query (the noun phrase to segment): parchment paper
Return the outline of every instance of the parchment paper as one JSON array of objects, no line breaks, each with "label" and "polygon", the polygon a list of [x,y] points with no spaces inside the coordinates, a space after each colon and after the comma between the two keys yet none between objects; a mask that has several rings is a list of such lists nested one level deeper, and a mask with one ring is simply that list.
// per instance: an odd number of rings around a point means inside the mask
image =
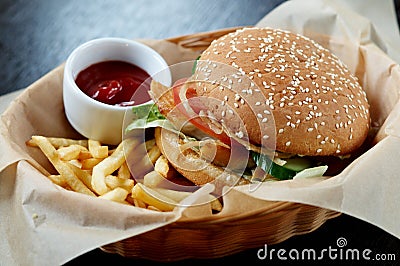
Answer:
[{"label": "parchment paper", "polygon": [[[298,1],[285,2],[259,22],[257,26],[268,26],[286,29],[306,35],[316,40],[339,56],[359,78],[368,95],[370,101],[373,126],[379,130],[376,139],[376,144],[356,160],[339,175],[325,180],[315,179],[286,181],[262,184],[256,191],[250,191],[248,186],[237,187],[224,198],[225,208],[215,217],[230,216],[269,204],[266,200],[278,200],[304,203],[340,211],[367,221],[400,238],[400,233],[398,205],[400,201],[399,163],[400,147],[400,74],[398,48],[400,44],[397,28],[392,1],[353,1],[349,2],[320,0]],[[61,264],[94,248],[151,230],[181,219],[191,219],[208,213],[192,211],[182,208],[170,213],[159,213],[102,200],[98,200],[59,188],[46,179],[42,174],[53,170],[38,149],[27,148],[25,142],[34,134],[67,137],[80,137],[66,121],[62,104],[62,65],[25,90],[9,107],[1,117],[0,126],[0,225],[0,255],[5,265],[54,265]],[[169,64],[196,58],[198,54],[162,40],[141,40],[162,54]],[[207,187],[198,194],[207,193]],[[372,19],[362,16],[362,12]]]}]

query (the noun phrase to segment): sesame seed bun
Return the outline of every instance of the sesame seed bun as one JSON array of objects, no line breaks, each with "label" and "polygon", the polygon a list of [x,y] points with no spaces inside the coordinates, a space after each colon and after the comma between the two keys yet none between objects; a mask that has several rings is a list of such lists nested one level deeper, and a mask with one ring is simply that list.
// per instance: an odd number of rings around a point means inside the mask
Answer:
[{"label": "sesame seed bun", "polygon": [[[313,156],[343,155],[351,153],[361,146],[368,133],[370,122],[369,105],[364,91],[357,80],[340,60],[329,51],[309,38],[282,30],[267,28],[243,28],[213,41],[209,47],[202,53],[194,75],[195,79],[206,79],[206,83],[196,87],[197,95],[215,98],[220,104],[210,104],[208,108],[218,121],[226,127],[231,135],[237,138],[246,138],[253,144],[262,145],[264,139],[269,139],[264,129],[272,124],[267,122],[274,119],[276,150],[281,152]],[[223,76],[220,80],[226,81],[225,86],[218,86],[218,82],[210,82],[224,70],[218,69],[219,64],[227,65],[237,71],[233,74]],[[243,75],[247,77],[247,84]],[[237,118],[243,122],[238,123]]]}]

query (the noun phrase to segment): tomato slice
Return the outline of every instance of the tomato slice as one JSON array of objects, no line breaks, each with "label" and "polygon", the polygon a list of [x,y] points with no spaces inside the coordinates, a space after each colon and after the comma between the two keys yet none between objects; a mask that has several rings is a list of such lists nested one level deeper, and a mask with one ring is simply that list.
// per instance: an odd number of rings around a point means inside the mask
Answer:
[{"label": "tomato slice", "polygon": [[[222,142],[228,145],[231,145],[231,138],[224,132],[219,134],[214,131],[199,117],[191,117],[185,109],[182,103],[180,96],[180,91],[187,78],[183,78],[176,81],[173,86],[173,91],[174,103],[178,110],[187,117],[192,124],[205,133],[213,137],[218,139]],[[204,107],[198,98],[196,98],[197,94],[195,88],[189,87],[186,91],[186,97],[191,108],[197,115],[202,110],[206,110],[205,105]]]}]

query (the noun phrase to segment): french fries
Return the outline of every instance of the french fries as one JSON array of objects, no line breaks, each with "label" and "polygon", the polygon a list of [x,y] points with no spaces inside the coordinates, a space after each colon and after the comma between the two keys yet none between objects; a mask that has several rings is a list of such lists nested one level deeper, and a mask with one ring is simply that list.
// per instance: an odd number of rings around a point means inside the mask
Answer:
[{"label": "french fries", "polygon": [[[27,145],[31,147],[38,147],[52,164],[59,174],[48,175],[48,179],[55,184],[66,189],[96,197],[155,211],[171,211],[185,198],[193,193],[177,191],[160,187],[163,181],[174,177],[178,174],[161,152],[154,139],[142,143],[137,139],[128,139],[123,141],[115,148],[111,148],[94,140],[76,140],[64,138],[53,138],[41,136],[32,136]],[[136,183],[131,174],[125,155],[140,145],[145,145],[145,158],[139,158],[138,164],[145,162],[145,168],[150,161],[154,166],[153,170],[144,175],[143,184]],[[215,210],[221,210],[222,206],[218,199],[210,195],[210,206]]]},{"label": "french fries", "polygon": [[93,158],[97,158],[102,159],[108,157],[108,146],[102,146],[99,141],[97,141],[89,139],[88,142],[88,148]]},{"label": "french fries", "polygon": [[153,206],[162,211],[172,211],[176,205],[179,203],[163,195],[148,187],[146,187],[139,183],[137,183],[133,188],[131,192],[133,198],[138,198],[140,199],[147,204],[151,206]]},{"label": "french fries", "polygon": [[153,188],[159,186],[163,180],[164,179],[162,175],[159,172],[155,171],[151,171],[144,176],[143,183],[145,186]]},{"label": "french fries", "polygon": [[61,160],[68,161],[72,160],[77,159],[81,151],[87,151],[87,149],[82,146],[74,144],[73,145],[62,147],[57,150],[58,155]]},{"label": "french fries", "polygon": [[[57,149],[61,147],[64,147],[76,144],[87,148],[88,144],[88,140],[77,140],[65,138],[49,137],[47,137],[47,140]],[[28,140],[27,145],[30,146],[37,146],[37,145],[33,139],[33,138],[30,140]]]},{"label": "french fries", "polygon": [[127,196],[129,192],[123,188],[117,187],[112,190],[98,197],[100,198],[107,199],[113,201],[124,203]]},{"label": "french fries", "polygon": [[119,169],[118,172],[117,176],[122,179],[130,179],[131,176],[129,168],[126,162],[124,162]]},{"label": "french fries", "polygon": [[88,195],[95,196],[95,194],[89,189],[83,183],[75,174],[68,164],[62,161],[61,160],[58,155],[55,148],[47,138],[40,136],[33,136],[32,139],[36,145],[40,148],[56,169],[65,180],[66,183],[73,189],[78,192],[80,192]]},{"label": "french fries", "polygon": [[91,183],[93,188],[97,194],[102,195],[108,192],[110,189],[106,184],[105,179],[107,175],[110,175],[122,165],[125,161],[125,156],[123,148],[123,142],[121,142],[116,149],[111,155],[100,162],[93,167],[92,179]]},{"label": "french fries", "polygon": [[175,169],[171,166],[167,159],[164,155],[160,155],[162,156],[159,156],[155,163],[154,167],[155,171],[156,171],[161,174],[164,178],[169,179],[170,179],[178,174],[177,173]]}]

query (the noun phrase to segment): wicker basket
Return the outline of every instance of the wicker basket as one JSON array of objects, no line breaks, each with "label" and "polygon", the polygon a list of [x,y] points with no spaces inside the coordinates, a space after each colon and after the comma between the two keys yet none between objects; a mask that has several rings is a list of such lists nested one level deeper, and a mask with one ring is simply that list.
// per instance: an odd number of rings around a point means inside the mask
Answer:
[{"label": "wicker basket", "polygon": [[[163,227],[120,241],[101,247],[104,252],[117,253],[126,257],[134,257],[159,261],[173,261],[191,258],[217,258],[233,254],[247,249],[261,246],[265,244],[276,244],[296,235],[308,233],[318,228],[328,219],[336,217],[341,213],[317,207],[295,203],[283,202],[273,202],[264,209],[245,215],[227,218],[204,220],[179,221]],[[207,48],[214,39],[233,31],[238,28],[230,28],[209,32],[199,33],[166,39],[184,48],[200,52]]]}]

